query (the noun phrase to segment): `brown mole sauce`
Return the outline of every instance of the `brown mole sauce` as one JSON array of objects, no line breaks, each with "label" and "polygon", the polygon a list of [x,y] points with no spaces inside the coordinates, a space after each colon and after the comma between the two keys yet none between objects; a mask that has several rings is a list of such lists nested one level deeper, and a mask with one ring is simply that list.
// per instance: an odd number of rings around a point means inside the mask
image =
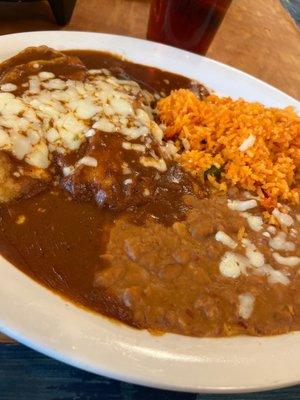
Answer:
[{"label": "brown mole sauce", "polygon": [[106,68],[112,72],[116,77],[126,79],[133,80],[139,83],[144,88],[150,91],[163,92],[167,95],[169,94],[171,90],[182,88],[192,88],[198,92],[200,96],[206,96],[208,93],[207,89],[202,85],[186,77],[165,71],[154,67],[138,64],[122,59],[118,56],[108,53],[85,50],[70,50],[63,52],[67,55],[72,56],[78,56],[88,68],[93,69]]},{"label": "brown mole sauce", "polygon": [[[116,211],[98,207],[96,203],[71,199],[69,193],[57,186],[51,186],[48,190],[31,198],[14,202],[0,207],[0,253],[7,259],[32,278],[49,288],[71,299],[76,302],[105,315],[113,317],[132,325],[136,325],[131,317],[130,310],[121,304],[103,289],[94,287],[95,272],[106,267],[106,261],[99,256],[104,253],[110,230],[115,220],[120,214]],[[195,87],[190,79],[151,67],[135,64],[121,59],[111,54],[101,52],[72,50],[64,52],[68,55],[78,56],[88,68],[107,68],[116,76],[137,81],[142,86],[150,91],[163,92],[167,95],[172,89],[181,88]],[[133,208],[130,216],[139,224],[150,212],[156,214],[158,220],[160,215],[163,223],[168,223],[168,214],[173,222],[176,218],[183,218],[185,210],[174,207],[177,197],[185,193],[175,191],[174,197],[165,202],[163,207],[157,200],[149,205]],[[187,178],[182,181],[187,184],[183,192],[188,192],[192,191],[191,181]],[[23,215],[27,218],[23,224],[16,223],[18,217]],[[205,95],[207,90],[198,84],[199,93]]]}]

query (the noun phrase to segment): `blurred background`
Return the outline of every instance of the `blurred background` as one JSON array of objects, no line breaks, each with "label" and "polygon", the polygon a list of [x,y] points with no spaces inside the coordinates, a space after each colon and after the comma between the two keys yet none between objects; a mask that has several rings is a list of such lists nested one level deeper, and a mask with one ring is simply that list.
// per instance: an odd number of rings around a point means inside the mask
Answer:
[{"label": "blurred background", "polygon": [[[233,0],[218,31],[207,52],[207,56],[241,69],[264,80],[295,97],[300,99],[300,78],[299,71],[300,49],[300,39],[299,28],[287,9],[287,7],[296,18],[297,10],[295,5],[299,4],[299,0]],[[150,7],[150,0],[84,0],[70,1],[75,4],[73,14],[69,13],[70,21],[63,26],[59,26],[56,22],[50,7],[51,0],[17,2],[0,0],[0,34],[5,34],[24,31],[47,30],[54,30],[58,29],[103,32],[146,38],[148,18]],[[61,1],[69,4],[70,0]]]}]

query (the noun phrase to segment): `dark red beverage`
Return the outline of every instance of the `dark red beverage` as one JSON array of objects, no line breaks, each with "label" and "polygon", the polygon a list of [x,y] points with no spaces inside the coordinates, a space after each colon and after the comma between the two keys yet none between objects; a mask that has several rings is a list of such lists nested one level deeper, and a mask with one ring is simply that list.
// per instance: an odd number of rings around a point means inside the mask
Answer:
[{"label": "dark red beverage", "polygon": [[148,28],[147,39],[171,45],[201,54],[205,54],[232,0],[152,0]]}]

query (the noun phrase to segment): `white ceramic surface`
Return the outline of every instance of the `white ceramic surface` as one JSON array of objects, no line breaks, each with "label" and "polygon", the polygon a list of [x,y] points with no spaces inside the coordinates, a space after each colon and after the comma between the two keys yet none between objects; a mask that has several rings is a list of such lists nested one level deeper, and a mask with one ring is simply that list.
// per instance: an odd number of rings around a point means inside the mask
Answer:
[{"label": "white ceramic surface", "polygon": [[[88,371],[131,382],[155,387],[186,391],[203,392],[242,392],[267,389],[300,383],[300,333],[296,333],[266,338],[240,337],[224,339],[199,339],[170,334],[162,336],[153,336],[144,331],[138,331],[85,311],[75,306],[34,282],[2,258],[0,258],[0,330],[19,341],[45,354]],[[266,105],[283,107],[291,104],[300,111],[299,102],[265,83],[237,70],[206,58],[166,46],[132,38],[94,33],[72,32],[35,32],[10,35],[0,37],[0,59],[4,59],[28,46],[45,44],[58,49],[93,49],[106,50],[120,54],[133,61],[163,68],[201,81],[220,94],[260,101]]]}]

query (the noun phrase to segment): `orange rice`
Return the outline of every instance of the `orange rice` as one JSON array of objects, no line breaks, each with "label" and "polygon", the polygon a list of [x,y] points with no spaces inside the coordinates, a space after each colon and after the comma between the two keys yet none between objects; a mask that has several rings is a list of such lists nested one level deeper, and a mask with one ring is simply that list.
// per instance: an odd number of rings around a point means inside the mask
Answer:
[{"label": "orange rice", "polygon": [[[300,119],[291,107],[284,109],[268,108],[258,103],[251,103],[241,99],[237,100],[210,95],[203,100],[198,99],[194,93],[186,89],[181,89],[172,92],[169,96],[159,101],[157,107],[159,117],[162,123],[166,125],[165,138],[174,140],[179,149],[179,161],[184,167],[203,180],[205,171],[214,166],[222,169],[221,180],[218,186],[225,191],[228,186],[237,186],[243,189],[251,191],[259,195],[264,207],[274,207],[279,199],[295,203],[299,203],[300,129]],[[253,143],[245,150],[241,150],[245,145],[249,140]],[[217,184],[216,179],[209,175],[209,179],[213,184]]]}]

